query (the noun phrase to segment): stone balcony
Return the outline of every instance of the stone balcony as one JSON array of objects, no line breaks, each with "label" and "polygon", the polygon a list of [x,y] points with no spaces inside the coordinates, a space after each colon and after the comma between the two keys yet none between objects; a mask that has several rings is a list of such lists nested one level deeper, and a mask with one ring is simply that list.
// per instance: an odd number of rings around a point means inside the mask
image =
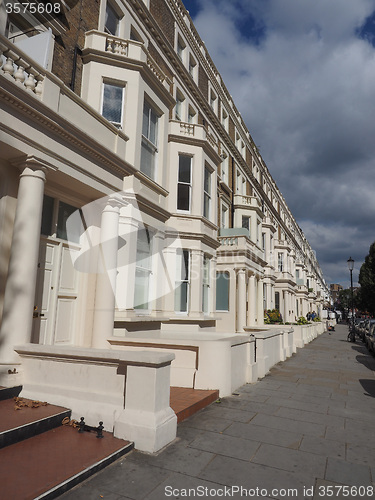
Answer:
[{"label": "stone balcony", "polygon": [[206,144],[212,148],[217,156],[219,153],[218,144],[214,136],[205,126],[191,123],[184,122],[177,120],[169,120],[169,137],[178,140],[194,144],[195,143],[201,143]]},{"label": "stone balcony", "polygon": [[239,194],[235,194],[234,197],[234,207],[237,208],[242,208],[254,210],[258,211],[263,217],[263,214],[261,210],[261,203],[258,199],[258,198],[251,196]]},{"label": "stone balcony", "polygon": [[235,265],[237,264],[241,266],[252,263],[261,266],[263,275],[263,267],[267,264],[264,259],[264,253],[260,247],[250,239],[249,232],[246,228],[222,228],[219,233],[218,240],[220,244],[217,250],[218,262],[227,263],[231,262]]},{"label": "stone balcony", "polygon": [[46,115],[53,112],[64,123],[64,131],[68,133],[68,128],[74,129],[73,134],[77,140],[87,141],[88,136],[98,144],[105,145],[106,155],[108,155],[108,149],[121,158],[125,158],[126,144],[128,137],[97,112],[67,87],[60,79],[37,63],[23,51],[0,34],[0,86],[13,100],[15,96],[25,104],[30,105],[33,109]]},{"label": "stone balcony", "polygon": [[95,30],[91,30],[86,33],[85,38],[85,46],[82,54],[85,61],[97,60],[102,63],[109,64],[118,64],[121,60],[123,63],[132,61],[139,64],[153,74],[153,75],[166,90],[170,92],[172,83],[165,74],[152,57],[143,43],[137,41],[124,39]]}]

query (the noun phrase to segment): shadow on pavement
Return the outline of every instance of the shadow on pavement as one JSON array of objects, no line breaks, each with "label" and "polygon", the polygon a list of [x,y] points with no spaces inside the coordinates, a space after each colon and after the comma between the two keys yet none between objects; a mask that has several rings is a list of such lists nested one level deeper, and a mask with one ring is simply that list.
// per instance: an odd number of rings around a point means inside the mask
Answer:
[{"label": "shadow on pavement", "polygon": [[375,397],[375,380],[364,379],[360,379],[359,381],[361,385],[368,395],[372,397]]}]

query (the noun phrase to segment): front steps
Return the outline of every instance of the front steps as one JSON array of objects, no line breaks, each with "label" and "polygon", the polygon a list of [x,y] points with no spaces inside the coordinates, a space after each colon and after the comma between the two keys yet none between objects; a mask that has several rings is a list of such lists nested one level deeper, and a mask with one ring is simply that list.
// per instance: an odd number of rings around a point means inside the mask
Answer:
[{"label": "front steps", "polygon": [[1,461],[0,473],[1,497],[16,500],[51,499],[55,498],[133,449],[133,443],[115,438],[108,432],[103,432],[103,439],[97,438],[96,432],[87,432],[79,433],[77,428],[62,425],[62,420],[66,417],[70,418],[70,411],[53,405],[26,407],[16,410],[15,399],[1,399],[13,392],[0,388],[0,453]]},{"label": "front steps", "polygon": [[202,409],[219,399],[219,390],[200,390],[188,388],[176,387],[170,387],[170,405],[177,417],[177,422],[180,423]]}]

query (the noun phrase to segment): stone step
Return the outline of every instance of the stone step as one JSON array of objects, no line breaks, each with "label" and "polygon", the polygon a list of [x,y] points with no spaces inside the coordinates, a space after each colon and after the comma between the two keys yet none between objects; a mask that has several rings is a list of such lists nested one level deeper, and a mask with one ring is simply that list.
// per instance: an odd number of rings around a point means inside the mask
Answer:
[{"label": "stone step", "polygon": [[4,387],[0,386],[0,401],[13,398],[18,396],[22,389],[22,386],[8,387]]},{"label": "stone step", "polygon": [[40,402],[33,402],[30,400],[22,398],[14,398],[0,401],[0,448],[11,445],[18,442],[62,425],[63,418],[70,418],[71,411],[65,408],[47,404],[41,406]]},{"label": "stone step", "polygon": [[98,439],[95,432],[87,432],[79,433],[77,429],[69,426],[61,426],[38,435],[6,447],[1,450],[1,456],[0,481],[2,498],[16,500],[51,499],[55,498],[116,460],[133,449],[133,443],[115,438],[109,433],[104,431],[102,439]]},{"label": "stone step", "polygon": [[175,387],[171,387],[170,392],[170,405],[177,417],[177,422],[179,423],[186,419],[215,401],[219,398],[219,390],[200,390],[189,388]]}]

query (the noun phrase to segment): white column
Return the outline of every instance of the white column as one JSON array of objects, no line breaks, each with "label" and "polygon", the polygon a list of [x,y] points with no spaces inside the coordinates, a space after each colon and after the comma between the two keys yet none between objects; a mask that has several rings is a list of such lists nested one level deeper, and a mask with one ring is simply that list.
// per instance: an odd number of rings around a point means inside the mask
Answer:
[{"label": "white column", "polygon": [[246,325],[246,269],[239,269],[237,273],[238,286],[237,307],[237,331],[243,332]]},{"label": "white column", "polygon": [[256,311],[256,286],[255,279],[256,281],[255,275],[251,275],[249,279],[248,296],[248,315],[249,323],[250,327],[255,325]]},{"label": "white column", "polygon": [[131,310],[134,306],[134,298],[135,276],[138,227],[138,222],[128,214],[124,217],[121,213],[119,220],[119,243],[118,261],[117,265],[118,269],[116,292],[116,302],[119,310]]},{"label": "white column", "polygon": [[119,227],[119,212],[120,204],[118,198],[110,197],[102,214],[100,245],[97,280],[96,287],[92,345],[95,348],[104,348],[108,347],[107,339],[113,335],[115,307],[116,282],[117,274],[117,257],[119,241],[118,239]]},{"label": "white column", "polygon": [[257,282],[257,326],[262,326],[264,323],[264,318],[263,297],[263,281],[264,280],[260,279]]},{"label": "white column", "polygon": [[27,166],[23,171],[20,178],[9,265],[8,277],[5,289],[3,314],[3,318],[0,335],[0,357],[2,364],[7,364],[17,362],[18,356],[13,350],[14,346],[29,342],[31,337],[39,248],[45,177],[45,169],[42,164],[37,161],[30,160],[26,162]]}]

